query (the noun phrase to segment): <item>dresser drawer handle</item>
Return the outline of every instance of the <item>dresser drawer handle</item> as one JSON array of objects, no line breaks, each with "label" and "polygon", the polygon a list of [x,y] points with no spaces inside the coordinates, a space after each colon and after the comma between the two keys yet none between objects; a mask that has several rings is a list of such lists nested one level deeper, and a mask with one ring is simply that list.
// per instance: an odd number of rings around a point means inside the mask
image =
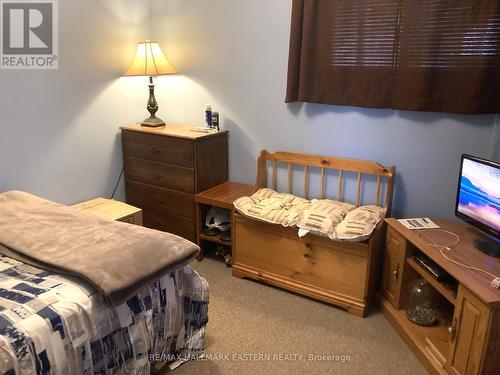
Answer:
[{"label": "dresser drawer handle", "polygon": [[152,148],[151,149],[153,154],[156,155],[160,154],[161,150],[160,147],[156,146],[152,146]]},{"label": "dresser drawer handle", "polygon": [[162,174],[159,172],[153,172],[152,175],[155,179],[159,179],[162,178]]},{"label": "dresser drawer handle", "polygon": [[165,221],[161,219],[157,218],[154,219],[154,223],[156,226],[163,227],[164,227],[165,223]]},{"label": "dresser drawer handle", "polygon": [[158,195],[154,195],[153,198],[154,201],[158,204],[160,204],[164,202],[164,200],[163,196]]}]

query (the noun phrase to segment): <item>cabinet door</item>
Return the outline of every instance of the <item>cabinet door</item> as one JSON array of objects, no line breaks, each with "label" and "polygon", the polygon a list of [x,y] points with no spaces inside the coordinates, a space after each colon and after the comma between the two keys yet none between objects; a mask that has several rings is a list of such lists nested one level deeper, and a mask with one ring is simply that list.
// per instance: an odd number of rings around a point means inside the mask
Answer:
[{"label": "cabinet door", "polygon": [[385,297],[395,308],[400,309],[400,299],[401,281],[405,259],[406,245],[406,240],[389,226],[387,231],[385,251],[382,290]]},{"label": "cabinet door", "polygon": [[490,310],[478,300],[474,295],[464,288],[460,286],[458,291],[457,300],[452,326],[450,355],[449,364],[449,371],[453,374],[478,374],[481,367],[482,354],[485,348],[487,333],[490,317]]}]

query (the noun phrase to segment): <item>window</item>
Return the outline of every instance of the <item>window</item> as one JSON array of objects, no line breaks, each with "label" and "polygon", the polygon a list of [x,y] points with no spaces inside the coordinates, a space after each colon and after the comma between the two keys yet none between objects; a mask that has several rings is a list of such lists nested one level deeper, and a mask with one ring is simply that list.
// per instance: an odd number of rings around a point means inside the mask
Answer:
[{"label": "window", "polygon": [[463,113],[500,113],[500,53],[500,5],[494,0],[293,0],[287,95],[286,102],[300,101],[382,108]]}]

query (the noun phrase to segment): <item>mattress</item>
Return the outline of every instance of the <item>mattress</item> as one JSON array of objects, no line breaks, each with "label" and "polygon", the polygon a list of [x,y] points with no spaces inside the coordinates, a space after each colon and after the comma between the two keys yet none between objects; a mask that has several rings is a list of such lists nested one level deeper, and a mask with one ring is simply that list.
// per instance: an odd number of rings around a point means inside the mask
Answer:
[{"label": "mattress", "polygon": [[188,266],[175,270],[157,280],[124,303],[114,307],[107,305],[102,296],[87,285],[75,279],[39,269],[4,256],[0,256],[0,372],[7,374],[90,374],[98,373],[129,374],[149,374],[153,361],[160,361],[177,363],[204,355],[204,331],[208,318],[208,283],[194,270]]}]

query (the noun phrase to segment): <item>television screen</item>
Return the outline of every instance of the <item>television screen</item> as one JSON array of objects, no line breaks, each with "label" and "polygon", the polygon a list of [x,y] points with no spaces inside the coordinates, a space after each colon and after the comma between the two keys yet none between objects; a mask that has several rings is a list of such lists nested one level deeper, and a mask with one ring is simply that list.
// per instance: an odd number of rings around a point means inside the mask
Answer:
[{"label": "television screen", "polygon": [[497,237],[500,232],[500,165],[465,155],[463,157],[456,211],[458,215],[465,219],[472,219],[470,224],[474,224],[488,233]]}]

